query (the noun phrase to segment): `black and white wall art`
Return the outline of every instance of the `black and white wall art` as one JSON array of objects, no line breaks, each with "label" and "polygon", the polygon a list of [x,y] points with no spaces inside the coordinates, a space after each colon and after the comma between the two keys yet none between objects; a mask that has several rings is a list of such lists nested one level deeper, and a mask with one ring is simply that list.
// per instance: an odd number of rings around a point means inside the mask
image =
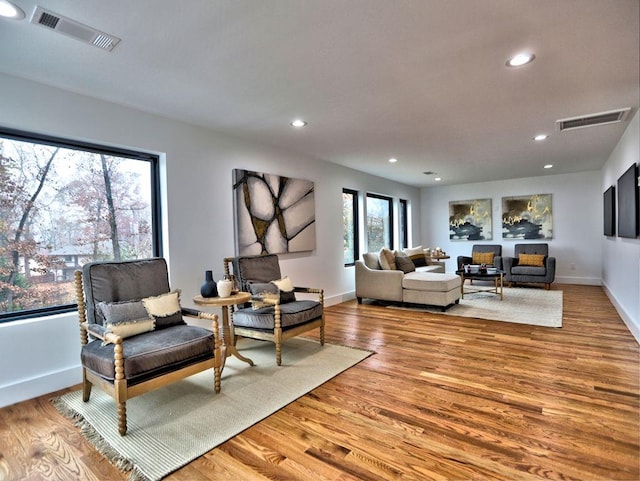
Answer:
[{"label": "black and white wall art", "polygon": [[310,251],[315,248],[315,214],[314,183],[308,180],[294,179],[284,176],[238,169],[233,169],[233,187],[235,219],[236,255],[255,255],[271,253],[280,253]]}]

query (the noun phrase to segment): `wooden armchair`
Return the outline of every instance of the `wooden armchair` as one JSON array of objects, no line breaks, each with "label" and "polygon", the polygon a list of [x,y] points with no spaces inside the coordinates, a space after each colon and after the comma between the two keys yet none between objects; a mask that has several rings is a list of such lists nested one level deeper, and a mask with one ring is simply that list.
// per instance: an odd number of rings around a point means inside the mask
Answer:
[{"label": "wooden armchair", "polygon": [[[282,343],[287,339],[316,328],[320,328],[320,343],[324,345],[324,295],[322,289],[289,286],[289,279],[282,279],[277,254],[255,256],[247,256],[224,259],[224,271],[227,276],[231,274],[230,266],[241,290],[252,294],[252,303],[237,307],[232,318],[235,334],[244,337],[271,341],[275,343],[277,365],[281,365],[282,353]],[[317,294],[317,300],[297,300],[294,293],[306,293]]]},{"label": "wooden armchair", "polygon": [[[124,435],[127,431],[126,400],[207,369],[213,369],[215,393],[220,391],[221,342],[219,336],[217,315],[179,307],[179,291],[170,291],[166,261],[161,258],[120,262],[97,262],[84,265],[82,269],[74,274],[80,326],[82,371],[83,375],[83,401],[88,402],[93,384],[114,398],[117,405],[119,434]],[[183,315],[212,320],[212,331],[201,327],[186,325]]]}]

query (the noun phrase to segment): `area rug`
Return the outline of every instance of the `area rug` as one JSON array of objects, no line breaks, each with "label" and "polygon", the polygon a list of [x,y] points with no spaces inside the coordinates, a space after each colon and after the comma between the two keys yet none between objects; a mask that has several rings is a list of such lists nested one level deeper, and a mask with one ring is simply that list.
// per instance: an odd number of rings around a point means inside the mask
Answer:
[{"label": "area rug", "polygon": [[76,420],[86,438],[116,466],[128,473],[131,480],[159,480],[278,410],[371,355],[368,351],[328,344],[322,346],[317,342],[301,338],[292,338],[283,343],[282,366],[276,366],[274,343],[241,339],[238,346],[241,353],[255,362],[253,367],[232,357],[228,359],[222,376],[221,393],[215,394],[213,388],[213,375],[211,371],[198,374],[184,380],[131,399],[127,403],[128,432],[122,438],[117,431],[117,418],[114,400],[94,386],[89,402],[83,403],[81,391],[74,391],[53,400],[54,404],[62,414]]},{"label": "area rug", "polygon": [[483,292],[466,294],[459,304],[452,306],[443,313],[440,308],[414,305],[410,307],[403,307],[390,305],[389,308],[438,313],[449,315],[524,324],[547,327],[562,327],[563,294],[561,290],[550,290],[527,288],[505,288],[502,302],[496,294]]}]

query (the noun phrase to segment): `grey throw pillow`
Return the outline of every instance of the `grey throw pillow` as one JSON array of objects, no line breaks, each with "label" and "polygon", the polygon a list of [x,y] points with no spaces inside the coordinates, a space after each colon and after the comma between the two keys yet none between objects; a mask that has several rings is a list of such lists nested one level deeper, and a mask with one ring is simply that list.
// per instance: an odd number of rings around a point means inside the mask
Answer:
[{"label": "grey throw pillow", "polygon": [[149,317],[141,299],[134,301],[112,302],[99,302],[97,306],[101,312],[105,320],[105,323],[116,323],[136,320]]},{"label": "grey throw pillow", "polygon": [[414,272],[416,268],[414,264],[410,258],[405,256],[396,256],[395,258],[396,266],[397,270],[400,270],[404,273]]}]

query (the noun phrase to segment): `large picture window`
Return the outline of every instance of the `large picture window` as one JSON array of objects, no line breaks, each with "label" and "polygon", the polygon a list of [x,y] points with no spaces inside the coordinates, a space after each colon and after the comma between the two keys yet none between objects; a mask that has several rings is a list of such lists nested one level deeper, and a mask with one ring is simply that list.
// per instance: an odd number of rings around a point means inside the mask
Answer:
[{"label": "large picture window", "polygon": [[392,198],[380,195],[368,193],[366,197],[367,237],[367,248],[369,252],[374,252],[379,250],[383,247],[393,248],[393,203]]},{"label": "large picture window", "polygon": [[0,129],[0,322],[14,319],[75,309],[74,272],[85,263],[98,260],[126,260],[161,255],[161,246],[157,221],[159,217],[158,197],[158,157],[152,155]]},{"label": "large picture window", "polygon": [[352,266],[359,257],[358,214],[358,192],[350,189],[343,189],[343,233],[344,255],[344,266]]}]

